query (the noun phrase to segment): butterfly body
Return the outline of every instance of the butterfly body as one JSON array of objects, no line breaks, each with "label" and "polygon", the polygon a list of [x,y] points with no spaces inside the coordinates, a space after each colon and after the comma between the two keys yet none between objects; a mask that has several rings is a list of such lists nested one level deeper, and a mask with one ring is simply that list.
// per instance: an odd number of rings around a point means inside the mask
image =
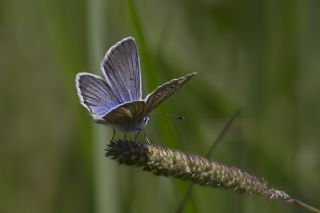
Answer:
[{"label": "butterfly body", "polygon": [[162,102],[172,95],[197,73],[194,73],[172,80],[162,85],[157,88],[143,99],[142,98],[141,78],[139,57],[134,39],[129,37],[122,40],[109,49],[101,63],[101,68],[104,75],[104,79],[99,76],[84,72],[76,74],[76,87],[80,102],[89,112],[96,123],[108,125],[115,127],[125,132],[136,131],[141,131],[148,123],[149,119],[148,114]]}]

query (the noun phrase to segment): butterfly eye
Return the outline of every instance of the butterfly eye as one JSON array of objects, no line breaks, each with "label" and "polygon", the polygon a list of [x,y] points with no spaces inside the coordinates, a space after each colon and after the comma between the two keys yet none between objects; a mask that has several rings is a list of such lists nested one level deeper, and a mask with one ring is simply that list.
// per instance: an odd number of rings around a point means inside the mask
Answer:
[{"label": "butterfly eye", "polygon": [[148,123],[150,118],[148,117],[144,117],[144,123],[147,124]]}]

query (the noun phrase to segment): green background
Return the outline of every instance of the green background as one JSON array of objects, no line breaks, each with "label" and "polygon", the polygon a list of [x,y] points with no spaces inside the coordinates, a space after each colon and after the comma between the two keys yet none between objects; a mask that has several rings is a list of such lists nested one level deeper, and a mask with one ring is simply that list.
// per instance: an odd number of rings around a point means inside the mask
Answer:
[{"label": "green background", "polygon": [[[116,42],[129,35],[136,38],[142,64],[143,94],[147,94],[160,84],[171,79],[195,71],[199,73],[183,89],[159,107],[156,111],[186,117],[182,122],[162,116],[153,117],[146,133],[151,142],[199,154],[205,154],[229,117],[238,109],[242,108],[242,114],[235,122],[222,142],[214,151],[213,159],[242,168],[260,177],[264,177],[270,185],[283,189],[291,195],[320,208],[320,0],[199,0],[174,1],[120,0],[0,0],[0,212],[98,212],[174,212],[188,185],[184,182],[167,178],[154,176],[139,169],[121,166],[104,157],[104,148],[111,136],[110,128],[94,124],[87,112],[80,104],[76,94],[74,78],[76,73],[82,70],[100,74],[99,63],[107,49]],[[186,212],[305,212],[299,207],[261,197],[238,194],[231,191],[196,186],[186,206]]]}]

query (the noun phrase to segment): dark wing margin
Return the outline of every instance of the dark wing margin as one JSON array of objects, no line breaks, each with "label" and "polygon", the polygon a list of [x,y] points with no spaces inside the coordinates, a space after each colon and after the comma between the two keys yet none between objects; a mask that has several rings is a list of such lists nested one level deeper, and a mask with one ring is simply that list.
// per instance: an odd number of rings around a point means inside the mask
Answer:
[{"label": "dark wing margin", "polygon": [[119,104],[120,102],[119,98],[113,93],[109,85],[100,77],[89,73],[81,72],[76,75],[76,86],[78,97],[79,95],[80,102],[90,113],[94,118],[99,117],[107,113],[112,110],[115,106]]},{"label": "dark wing margin", "polygon": [[190,74],[189,74],[176,79],[174,79],[158,87],[151,93],[145,98],[146,106],[146,114],[150,113],[152,110],[165,100],[171,96],[193,77],[197,73],[195,72]]},{"label": "dark wing margin", "polygon": [[114,92],[116,93],[121,100],[122,103],[140,100],[142,99],[141,77],[140,68],[140,63],[135,41],[133,37],[127,37],[117,43],[108,50],[104,58],[101,63],[101,68],[105,76],[106,80],[109,84]]}]

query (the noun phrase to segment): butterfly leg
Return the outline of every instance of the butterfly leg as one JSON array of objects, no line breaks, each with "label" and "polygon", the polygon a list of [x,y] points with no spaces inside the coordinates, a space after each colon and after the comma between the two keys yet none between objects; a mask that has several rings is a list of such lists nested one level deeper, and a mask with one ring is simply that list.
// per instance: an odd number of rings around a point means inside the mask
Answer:
[{"label": "butterfly leg", "polygon": [[123,140],[127,140],[127,132],[125,132],[124,135]]},{"label": "butterfly leg", "polygon": [[137,142],[138,138],[138,137],[140,134],[142,130],[140,130],[136,133],[135,138],[135,142]]},{"label": "butterfly leg", "polygon": [[145,131],[143,131],[143,133],[144,137],[148,144],[150,144],[150,142],[147,137]]},{"label": "butterfly leg", "polygon": [[115,128],[113,128],[113,132],[111,140],[113,142],[114,141],[115,133],[116,133]]}]

